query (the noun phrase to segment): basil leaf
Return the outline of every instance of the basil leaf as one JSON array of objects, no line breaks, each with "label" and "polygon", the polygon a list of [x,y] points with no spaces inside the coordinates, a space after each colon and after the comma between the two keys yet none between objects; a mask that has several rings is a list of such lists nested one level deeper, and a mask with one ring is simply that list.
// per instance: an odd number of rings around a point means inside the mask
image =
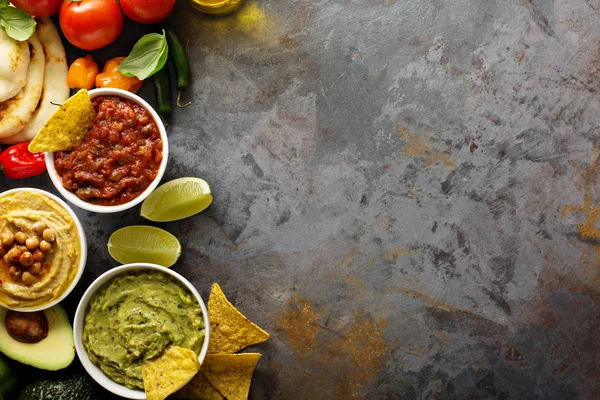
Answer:
[{"label": "basil leaf", "polygon": [[9,5],[9,1],[7,0],[0,0],[0,6],[7,6]]},{"label": "basil leaf", "polygon": [[121,74],[129,77],[134,76],[141,80],[145,80],[150,76],[159,71],[166,63],[168,55],[168,47],[164,29],[162,34],[152,33],[143,36],[134,46],[128,57],[123,60],[118,69]]},{"label": "basil leaf", "polygon": [[30,38],[36,30],[36,22],[30,15],[14,7],[6,6],[2,6],[0,9],[0,24],[4,29],[7,35],[12,38],[19,41],[24,41]]}]

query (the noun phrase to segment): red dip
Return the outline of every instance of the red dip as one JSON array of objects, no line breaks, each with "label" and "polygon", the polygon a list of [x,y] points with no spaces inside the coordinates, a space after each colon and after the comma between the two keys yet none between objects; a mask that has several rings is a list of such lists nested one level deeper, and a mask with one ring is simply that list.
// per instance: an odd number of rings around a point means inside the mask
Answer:
[{"label": "red dip", "polygon": [[81,199],[92,204],[107,206],[124,204],[139,196],[151,183],[155,178],[162,160],[162,141],[158,127],[149,112],[135,102],[117,96],[103,96],[92,99],[92,103],[97,112],[92,126],[84,140],[73,150],[54,153],[54,164],[65,188],[74,193]]}]

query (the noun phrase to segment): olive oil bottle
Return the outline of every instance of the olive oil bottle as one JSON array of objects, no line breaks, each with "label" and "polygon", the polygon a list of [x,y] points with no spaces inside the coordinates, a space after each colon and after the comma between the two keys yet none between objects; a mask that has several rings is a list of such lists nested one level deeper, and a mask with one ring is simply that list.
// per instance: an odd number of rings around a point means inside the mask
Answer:
[{"label": "olive oil bottle", "polygon": [[189,0],[189,2],[193,7],[202,12],[213,15],[223,15],[232,12],[238,8],[242,4],[243,0]]}]

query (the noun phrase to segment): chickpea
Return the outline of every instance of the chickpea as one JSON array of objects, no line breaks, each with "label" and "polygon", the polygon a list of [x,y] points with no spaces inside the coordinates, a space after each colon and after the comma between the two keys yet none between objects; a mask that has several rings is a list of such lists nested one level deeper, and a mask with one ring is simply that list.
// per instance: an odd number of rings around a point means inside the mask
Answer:
[{"label": "chickpea", "polygon": [[32,236],[27,239],[25,243],[28,250],[35,250],[39,248],[40,241],[38,237],[34,236]]},{"label": "chickpea", "polygon": [[18,231],[14,236],[15,240],[20,244],[24,244],[26,242],[27,238],[27,234],[21,231]]},{"label": "chickpea", "polygon": [[40,249],[36,249],[33,253],[33,257],[35,261],[39,262],[43,261],[45,255],[44,254]]},{"label": "chickpea", "polygon": [[33,231],[38,235],[42,235],[43,232],[47,227],[46,223],[42,222],[43,221],[39,221],[35,223],[34,223],[32,227]]},{"label": "chickpea", "polygon": [[30,273],[31,272],[26,271],[22,273],[21,281],[26,285],[29,286],[35,283],[36,281],[35,277]]},{"label": "chickpea", "polygon": [[18,247],[18,248],[21,253],[29,251],[28,248],[24,245],[19,245],[21,246],[16,246],[14,247]]},{"label": "chickpea", "polygon": [[44,252],[51,252],[52,250],[52,244],[45,240],[42,240],[39,245],[40,250]]},{"label": "chickpea", "polygon": [[9,269],[9,273],[12,278],[16,280],[17,279],[21,276],[21,270],[15,266],[11,266]]},{"label": "chickpea", "polygon": [[38,276],[42,271],[42,266],[41,262],[35,262],[29,267],[28,271],[32,274],[36,276]]},{"label": "chickpea", "polygon": [[1,241],[4,246],[9,246],[13,244],[14,242],[14,235],[10,230],[6,229],[2,232],[1,237]]},{"label": "chickpea", "polygon": [[34,259],[32,254],[31,253],[27,251],[22,253],[19,259],[19,261],[22,265],[27,267],[28,266],[32,265],[34,263]]},{"label": "chickpea", "polygon": [[18,261],[22,253],[18,247],[13,247],[8,251],[4,257],[5,261],[9,262],[12,261]]},{"label": "chickpea", "polygon": [[42,235],[43,239],[49,242],[54,242],[56,239],[56,232],[52,229],[48,228],[44,230]]}]

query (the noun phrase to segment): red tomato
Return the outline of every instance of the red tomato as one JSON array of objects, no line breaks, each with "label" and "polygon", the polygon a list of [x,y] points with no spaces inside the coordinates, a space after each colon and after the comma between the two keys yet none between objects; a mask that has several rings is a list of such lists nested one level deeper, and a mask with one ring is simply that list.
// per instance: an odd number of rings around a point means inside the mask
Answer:
[{"label": "red tomato", "polygon": [[144,24],[152,24],[160,22],[167,18],[171,13],[177,0],[120,0],[121,7],[125,15],[136,22]]},{"label": "red tomato", "polygon": [[32,15],[39,17],[48,17],[53,15],[58,12],[62,3],[62,0],[11,0],[10,2],[16,7]]},{"label": "red tomato", "polygon": [[59,18],[62,31],[69,42],[80,49],[89,50],[94,50],[105,46],[114,41],[121,33],[123,26],[123,16],[117,0],[82,0],[77,2],[68,0],[64,0],[60,10]]}]

